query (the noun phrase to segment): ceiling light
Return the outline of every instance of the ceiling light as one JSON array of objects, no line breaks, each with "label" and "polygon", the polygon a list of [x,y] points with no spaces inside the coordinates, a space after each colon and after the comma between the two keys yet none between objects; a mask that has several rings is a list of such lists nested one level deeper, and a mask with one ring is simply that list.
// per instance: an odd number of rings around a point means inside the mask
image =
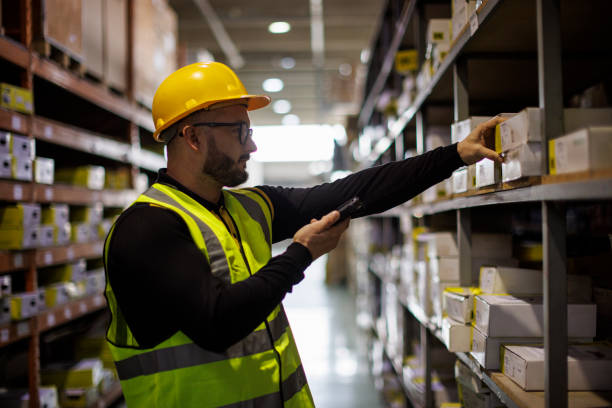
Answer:
[{"label": "ceiling light", "polygon": [[284,85],[283,81],[281,79],[277,78],[269,78],[265,80],[264,79],[262,86],[264,91],[269,92],[279,92],[283,89]]},{"label": "ceiling light", "polygon": [[278,21],[280,22],[274,22],[269,25],[268,29],[270,33],[277,34],[288,33],[286,32],[290,31],[291,27],[289,23],[282,21]]},{"label": "ceiling light", "polygon": [[299,125],[300,123],[300,117],[294,114],[286,114],[282,119],[282,124],[286,126]]},{"label": "ceiling light", "polygon": [[281,99],[274,102],[273,107],[273,111],[278,114],[285,114],[290,112],[292,107],[291,108],[291,104],[288,100],[282,99]]},{"label": "ceiling light", "polygon": [[285,57],[281,59],[280,64],[283,69],[291,69],[295,67],[296,63],[294,58],[289,57]]}]

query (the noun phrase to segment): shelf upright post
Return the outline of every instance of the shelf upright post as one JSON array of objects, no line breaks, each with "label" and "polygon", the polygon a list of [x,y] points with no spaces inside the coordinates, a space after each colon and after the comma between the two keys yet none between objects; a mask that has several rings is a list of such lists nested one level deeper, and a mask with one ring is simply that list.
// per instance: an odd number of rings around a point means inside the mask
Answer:
[{"label": "shelf upright post", "polygon": [[[545,398],[547,407],[563,408],[568,406],[567,339],[567,276],[566,253],[566,220],[563,206],[557,203],[543,201],[542,205],[544,318],[545,379]],[[543,109],[544,133],[545,137],[543,143],[542,168],[546,170],[548,161],[548,141],[561,135],[563,131],[563,108],[560,10],[560,0],[536,0],[537,14],[538,79],[539,87],[539,106]]]},{"label": "shelf upright post", "polygon": [[425,390],[424,407],[429,408],[435,407],[434,406],[432,387],[432,375],[431,352],[431,334],[428,327],[421,323],[420,326],[421,358],[421,365],[424,369]]},{"label": "shelf upright post", "polygon": [[[471,286],[472,282],[471,272],[472,268],[471,210],[468,208],[456,210],[457,224],[457,238],[459,257],[459,272],[460,282],[462,286]],[[467,59],[462,57],[457,59],[453,66],[453,85],[454,119],[455,122],[469,118],[468,70]]]}]

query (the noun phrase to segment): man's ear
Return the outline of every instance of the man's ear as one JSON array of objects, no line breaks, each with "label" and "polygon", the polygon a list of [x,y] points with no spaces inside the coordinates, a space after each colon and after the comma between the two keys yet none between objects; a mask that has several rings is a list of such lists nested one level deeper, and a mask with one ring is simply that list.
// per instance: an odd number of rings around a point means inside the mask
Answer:
[{"label": "man's ear", "polygon": [[203,148],[202,143],[195,130],[195,127],[187,125],[181,129],[182,135],[190,148],[195,151],[199,151]]}]

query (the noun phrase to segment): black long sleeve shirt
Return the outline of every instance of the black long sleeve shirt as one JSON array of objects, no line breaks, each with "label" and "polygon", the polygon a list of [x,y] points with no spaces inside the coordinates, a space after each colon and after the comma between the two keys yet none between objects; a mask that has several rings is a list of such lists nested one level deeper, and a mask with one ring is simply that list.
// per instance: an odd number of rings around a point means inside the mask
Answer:
[{"label": "black long sleeve shirt", "polygon": [[[292,287],[304,278],[304,271],[312,261],[309,251],[302,244],[292,243],[284,253],[273,258],[254,275],[243,281],[230,285],[213,276],[206,258],[194,243],[185,222],[175,212],[160,207],[139,203],[128,208],[117,220],[109,247],[107,272],[120,309],[138,343],[144,348],[153,347],[180,330],[206,350],[223,351],[255,329],[282,300]],[[319,218],[333,210],[351,197],[358,196],[365,204],[356,217],[364,216],[384,211],[402,203],[449,176],[457,168],[464,165],[455,145],[439,148],[416,157],[371,168],[355,173],[343,179],[309,188],[257,187],[272,203],[274,214],[272,225],[273,242],[278,242],[291,237],[313,218]],[[222,203],[209,203],[169,177],[162,168],[159,173],[157,182],[174,186],[217,214]]]}]

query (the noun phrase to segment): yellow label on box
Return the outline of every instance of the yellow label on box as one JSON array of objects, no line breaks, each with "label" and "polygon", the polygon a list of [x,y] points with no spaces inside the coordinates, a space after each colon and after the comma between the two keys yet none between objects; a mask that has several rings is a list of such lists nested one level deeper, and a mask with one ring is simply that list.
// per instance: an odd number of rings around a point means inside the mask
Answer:
[{"label": "yellow label on box", "polygon": [[556,169],[555,148],[555,140],[549,140],[549,158],[548,156],[549,162],[549,172],[552,176],[553,175],[557,173]]},{"label": "yellow label on box", "polygon": [[498,153],[502,153],[501,133],[501,129],[499,123],[495,128],[495,151]]},{"label": "yellow label on box", "polygon": [[396,53],[395,62],[395,70],[400,73],[407,73],[411,71],[418,71],[418,52],[413,49],[409,50],[401,50]]}]

